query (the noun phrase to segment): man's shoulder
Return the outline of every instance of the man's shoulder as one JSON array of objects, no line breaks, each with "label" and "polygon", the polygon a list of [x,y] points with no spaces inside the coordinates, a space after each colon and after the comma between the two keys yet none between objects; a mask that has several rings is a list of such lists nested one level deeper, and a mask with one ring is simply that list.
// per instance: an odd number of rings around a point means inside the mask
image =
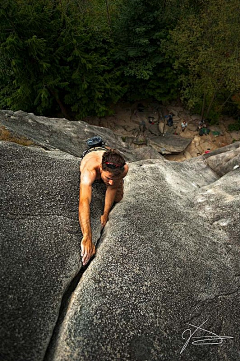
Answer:
[{"label": "man's shoulder", "polygon": [[97,173],[96,169],[89,169],[86,167],[84,167],[81,171],[80,177],[81,179],[81,184],[91,185],[95,180],[97,175]]},{"label": "man's shoulder", "polygon": [[80,169],[81,170],[85,169],[92,170],[100,166],[100,165],[102,161],[102,154],[105,152],[101,151],[93,151],[84,156],[84,157],[81,162]]},{"label": "man's shoulder", "polygon": [[100,166],[102,161],[102,154],[100,152],[96,151],[97,152],[92,152],[86,155],[82,160],[80,167],[81,178],[81,182],[87,184],[92,184],[96,179],[98,175]]}]

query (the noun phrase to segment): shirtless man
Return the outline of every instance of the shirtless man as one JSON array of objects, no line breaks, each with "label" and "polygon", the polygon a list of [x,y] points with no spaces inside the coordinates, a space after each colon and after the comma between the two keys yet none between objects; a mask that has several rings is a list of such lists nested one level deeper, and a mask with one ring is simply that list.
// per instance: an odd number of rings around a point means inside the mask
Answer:
[{"label": "shirtless man", "polygon": [[90,206],[92,189],[92,185],[95,180],[101,180],[105,183],[106,187],[105,202],[103,215],[101,217],[101,224],[103,228],[108,220],[109,213],[114,202],[119,202],[123,197],[123,179],[126,175],[128,171],[128,166],[125,162],[124,158],[116,151],[112,149],[100,150],[93,148],[84,157],[81,162],[80,170],[81,174],[80,183],[79,210],[79,220],[83,236],[81,243],[81,253],[83,266],[86,265],[90,259],[95,253],[95,247],[92,242],[92,235],[90,219]]}]

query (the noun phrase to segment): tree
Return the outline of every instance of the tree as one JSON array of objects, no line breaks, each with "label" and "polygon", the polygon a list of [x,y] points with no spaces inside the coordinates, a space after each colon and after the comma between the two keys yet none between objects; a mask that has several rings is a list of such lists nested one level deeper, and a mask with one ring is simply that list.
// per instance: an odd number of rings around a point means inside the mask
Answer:
[{"label": "tree", "polygon": [[178,25],[171,33],[171,40],[165,43],[165,46],[168,51],[168,56],[175,58],[174,63],[174,67],[179,73],[182,89],[182,99],[186,102],[190,109],[199,109],[202,105],[202,116],[208,118],[221,113],[228,99],[240,89],[240,64],[239,60],[240,40],[240,20],[239,16],[240,4],[238,0],[208,0],[200,10],[200,14],[196,14],[192,13],[180,20]]},{"label": "tree", "polygon": [[[0,75],[3,84],[0,94],[0,106],[28,111],[35,111],[39,114],[54,114],[59,110],[68,118],[77,118],[92,114],[104,115],[108,110],[108,104],[116,101],[121,97],[123,90],[111,58],[112,49],[113,45],[109,33],[109,27],[103,19],[102,11],[99,15],[99,22],[95,20],[98,15],[97,2],[91,2],[68,0],[55,1],[47,0],[41,0],[34,2],[27,0],[7,0],[0,8]],[[2,67],[6,69],[5,73],[1,72]],[[102,1],[102,7],[106,2]]]},{"label": "tree", "polygon": [[172,25],[167,19],[165,15],[166,7],[165,1],[151,0],[132,0],[131,2],[124,0],[117,17],[115,20],[114,31],[116,48],[117,48],[115,57],[117,65],[123,74],[124,80],[128,88],[127,95],[129,99],[136,99],[149,97],[153,97],[159,100],[165,99],[172,96],[176,85],[176,78],[171,70],[171,65],[169,61],[167,62],[161,50],[161,43],[168,35],[168,30]]}]

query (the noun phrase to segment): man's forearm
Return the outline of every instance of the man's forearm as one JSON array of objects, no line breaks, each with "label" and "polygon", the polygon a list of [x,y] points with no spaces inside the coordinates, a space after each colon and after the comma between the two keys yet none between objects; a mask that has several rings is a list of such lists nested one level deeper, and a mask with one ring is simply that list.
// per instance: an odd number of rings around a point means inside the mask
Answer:
[{"label": "man's forearm", "polygon": [[81,229],[83,236],[83,238],[86,238],[92,240],[92,235],[90,219],[90,206],[87,199],[79,202],[79,221]]},{"label": "man's forearm", "polygon": [[108,217],[110,211],[114,202],[117,191],[117,189],[110,187],[108,187],[106,191],[105,197],[104,214],[104,215]]}]

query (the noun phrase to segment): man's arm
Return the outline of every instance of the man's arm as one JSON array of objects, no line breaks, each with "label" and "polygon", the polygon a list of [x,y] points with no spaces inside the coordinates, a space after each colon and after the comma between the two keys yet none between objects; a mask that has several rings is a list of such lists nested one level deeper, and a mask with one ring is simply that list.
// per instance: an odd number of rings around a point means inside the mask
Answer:
[{"label": "man's arm", "polygon": [[110,211],[114,202],[114,201],[118,202],[122,199],[123,195],[123,179],[127,174],[129,169],[127,164],[125,164],[123,173],[121,174],[122,178],[118,183],[113,186],[108,186],[106,191],[105,198],[104,214],[101,217],[101,222],[103,228],[106,225]]},{"label": "man's arm", "polygon": [[109,214],[115,199],[118,188],[112,187],[113,186],[108,186],[106,190],[105,199],[104,211],[102,216],[101,217],[101,222],[103,228],[105,226],[108,219]]},{"label": "man's arm", "polygon": [[79,221],[83,236],[81,243],[81,250],[82,262],[84,266],[95,253],[95,247],[92,242],[92,235],[90,219],[90,206],[92,190],[92,186],[93,178],[95,179],[94,175],[91,174],[91,172],[84,172],[81,176],[80,186],[79,205]]}]

